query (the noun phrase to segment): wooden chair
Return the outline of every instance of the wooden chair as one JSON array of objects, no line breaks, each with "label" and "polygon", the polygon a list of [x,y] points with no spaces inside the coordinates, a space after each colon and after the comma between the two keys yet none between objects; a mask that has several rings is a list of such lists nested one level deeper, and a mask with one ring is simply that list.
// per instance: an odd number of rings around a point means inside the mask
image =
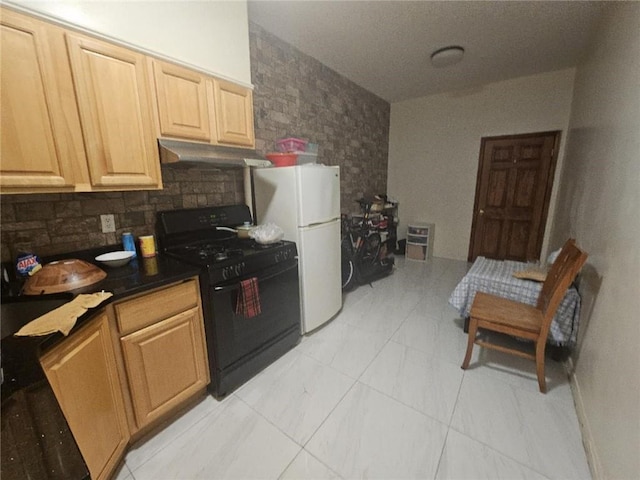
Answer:
[{"label": "wooden chair", "polygon": [[[539,388],[542,393],[546,393],[545,368],[544,364],[546,342],[553,317],[568,288],[587,259],[587,254],[577,247],[574,239],[569,239],[552,265],[543,284],[536,306],[530,305],[480,292],[476,293],[470,312],[468,343],[462,369],[468,368],[474,344],[512,354],[535,361]],[[535,346],[535,355],[524,351],[503,346],[476,338],[478,328],[502,333],[521,338],[532,340]]]}]

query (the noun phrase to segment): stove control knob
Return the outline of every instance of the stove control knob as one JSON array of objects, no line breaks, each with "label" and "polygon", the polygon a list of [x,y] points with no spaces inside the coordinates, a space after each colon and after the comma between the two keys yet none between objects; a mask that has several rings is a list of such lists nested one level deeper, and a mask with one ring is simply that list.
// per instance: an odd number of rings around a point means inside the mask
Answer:
[{"label": "stove control knob", "polygon": [[242,262],[234,266],[234,274],[235,272],[236,276],[241,276],[244,272],[245,268],[245,264],[246,263]]}]

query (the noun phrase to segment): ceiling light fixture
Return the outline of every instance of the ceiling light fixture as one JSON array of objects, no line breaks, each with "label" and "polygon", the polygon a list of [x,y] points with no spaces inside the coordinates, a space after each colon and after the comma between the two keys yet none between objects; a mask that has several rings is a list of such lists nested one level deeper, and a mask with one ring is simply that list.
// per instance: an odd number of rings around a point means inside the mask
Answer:
[{"label": "ceiling light fixture", "polygon": [[443,67],[453,65],[461,61],[463,57],[465,51],[463,47],[459,46],[446,46],[448,47],[441,48],[435,51],[431,55],[431,62],[434,67]]}]

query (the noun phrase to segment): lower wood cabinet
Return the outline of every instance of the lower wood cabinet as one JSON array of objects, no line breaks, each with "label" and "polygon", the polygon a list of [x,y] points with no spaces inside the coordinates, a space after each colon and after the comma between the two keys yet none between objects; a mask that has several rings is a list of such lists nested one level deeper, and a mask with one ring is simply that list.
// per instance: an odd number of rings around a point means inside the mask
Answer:
[{"label": "lower wood cabinet", "polygon": [[132,413],[129,424],[132,435],[145,429],[171,413],[206,389],[210,379],[198,279],[191,279],[184,282],[150,292],[115,304],[114,309],[120,349],[122,353],[122,362]]},{"label": "lower wood cabinet", "polygon": [[109,478],[114,469],[118,466],[129,440],[129,436],[122,390],[119,382],[107,313],[101,313],[69,338],[54,347],[41,358],[41,363],[93,479]]},{"label": "lower wood cabinet", "polygon": [[43,354],[40,361],[93,479],[97,480],[110,477],[119,465],[130,442],[137,440],[205,393],[210,378],[198,279],[193,278],[185,281],[135,296],[107,306],[76,331]]},{"label": "lower wood cabinet", "polygon": [[142,428],[168,412],[205,388],[209,381],[207,359],[202,329],[203,324],[200,309],[196,307],[121,338],[124,359],[130,387],[131,397],[137,425]]}]

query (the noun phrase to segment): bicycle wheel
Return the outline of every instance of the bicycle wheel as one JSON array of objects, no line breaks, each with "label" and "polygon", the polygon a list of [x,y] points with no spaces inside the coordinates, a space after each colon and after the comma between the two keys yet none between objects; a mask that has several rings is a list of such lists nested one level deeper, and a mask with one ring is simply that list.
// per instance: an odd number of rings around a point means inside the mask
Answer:
[{"label": "bicycle wheel", "polygon": [[363,248],[363,253],[362,257],[363,263],[375,263],[379,260],[379,256],[382,242],[379,233],[373,233],[365,238]]},{"label": "bicycle wheel", "polygon": [[353,262],[350,258],[342,261],[342,290],[347,291],[351,290],[355,285],[355,267]]},{"label": "bicycle wheel", "polygon": [[349,243],[349,239],[344,237],[341,247],[341,262],[342,284],[342,291],[350,291],[355,285],[355,281],[356,277],[355,272],[355,265],[353,260],[352,249]]},{"label": "bicycle wheel", "polygon": [[357,256],[355,268],[359,283],[369,283],[371,277],[376,273],[379,268],[379,256],[381,245],[381,238],[378,233],[374,233],[366,237],[362,246],[361,250]]}]

